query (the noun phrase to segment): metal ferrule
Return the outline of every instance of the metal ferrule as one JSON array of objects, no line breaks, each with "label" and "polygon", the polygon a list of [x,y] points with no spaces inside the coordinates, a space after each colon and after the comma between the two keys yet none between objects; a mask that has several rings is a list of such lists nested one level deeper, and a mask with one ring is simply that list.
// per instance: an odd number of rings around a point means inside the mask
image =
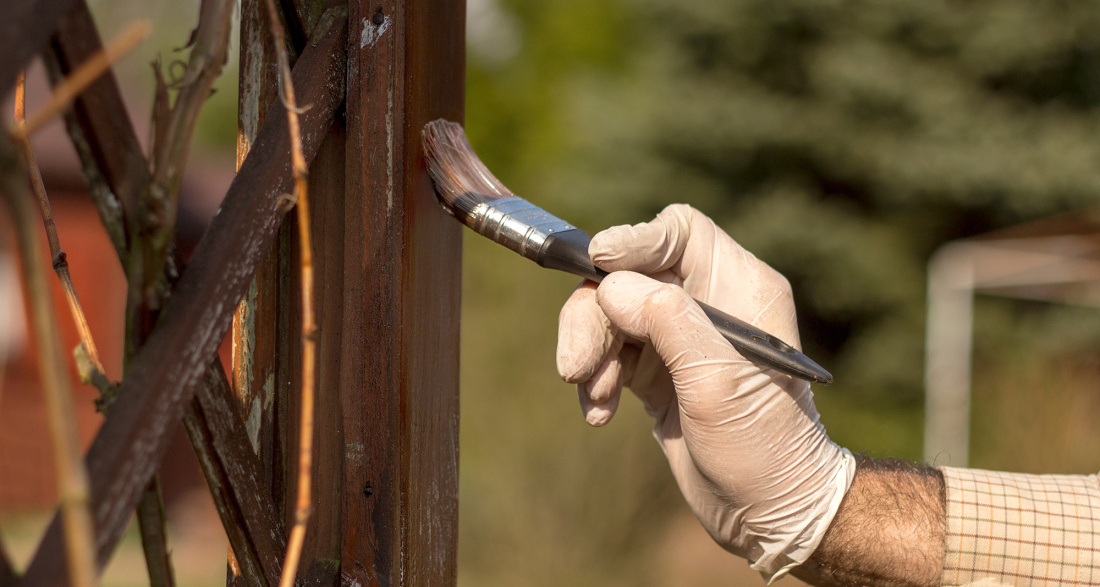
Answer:
[{"label": "metal ferrule", "polygon": [[536,262],[537,256],[550,234],[576,228],[520,197],[509,197],[479,204],[471,213],[467,221],[468,225],[481,234]]}]

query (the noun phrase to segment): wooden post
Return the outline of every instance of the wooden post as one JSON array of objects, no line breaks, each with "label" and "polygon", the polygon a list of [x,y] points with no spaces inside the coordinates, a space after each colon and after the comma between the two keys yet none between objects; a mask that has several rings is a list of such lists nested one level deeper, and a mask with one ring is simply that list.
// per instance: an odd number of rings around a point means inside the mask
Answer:
[{"label": "wooden post", "polygon": [[[392,585],[444,585],[456,582],[458,463],[458,335],[460,304],[461,226],[438,207],[421,153],[420,130],[427,121],[442,117],[462,122],[464,103],[464,2],[443,0],[352,0],[348,6],[347,117],[330,132],[310,169],[316,272],[315,298],[319,330],[317,408],[312,516],[298,578],[311,584]],[[289,217],[270,261],[245,300],[252,304],[235,319],[234,380],[268,472],[273,495],[289,527],[292,515],[299,380],[296,235]],[[248,125],[272,103],[264,20],[249,18],[249,0],[242,7],[242,140],[247,142]],[[308,31],[306,2],[295,2],[297,25]]]}]

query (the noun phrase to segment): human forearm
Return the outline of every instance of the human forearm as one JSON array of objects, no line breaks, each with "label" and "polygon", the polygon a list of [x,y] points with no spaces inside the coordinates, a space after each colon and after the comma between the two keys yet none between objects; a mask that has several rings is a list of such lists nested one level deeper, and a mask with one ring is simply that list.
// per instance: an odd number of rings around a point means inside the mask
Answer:
[{"label": "human forearm", "polygon": [[795,576],[811,584],[820,586],[865,585],[872,587],[931,586],[940,584],[944,554],[945,504],[943,475],[935,469],[902,461],[861,458],[851,487],[820,545],[808,561],[792,571]]}]

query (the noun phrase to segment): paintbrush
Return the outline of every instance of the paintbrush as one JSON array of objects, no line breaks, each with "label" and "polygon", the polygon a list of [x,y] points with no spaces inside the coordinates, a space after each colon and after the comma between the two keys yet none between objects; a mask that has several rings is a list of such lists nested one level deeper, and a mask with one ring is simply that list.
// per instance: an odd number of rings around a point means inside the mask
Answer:
[{"label": "paintbrush", "polygon": [[[599,283],[608,273],[592,265],[588,252],[589,237],[586,232],[552,215],[511,192],[485,167],[469,144],[461,125],[441,119],[427,124],[421,133],[429,172],[435,184],[437,195],[443,208],[474,231],[507,247],[544,267],[567,272]],[[832,375],[804,354],[771,334],[705,304],[696,301],[723,336],[746,358],[791,376],[825,384],[832,383]]]}]

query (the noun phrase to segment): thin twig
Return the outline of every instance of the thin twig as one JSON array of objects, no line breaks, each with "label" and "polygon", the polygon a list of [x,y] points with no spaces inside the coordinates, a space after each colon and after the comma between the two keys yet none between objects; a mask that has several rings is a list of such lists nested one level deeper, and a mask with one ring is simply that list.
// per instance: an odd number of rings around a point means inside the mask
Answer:
[{"label": "thin twig", "polygon": [[73,72],[65,81],[56,86],[49,102],[34,113],[23,128],[15,131],[27,137],[67,107],[80,92],[110,68],[111,65],[131,50],[151,33],[151,26],[147,20],[136,20],[127,29],[101,52],[90,58]]},{"label": "thin twig", "polygon": [[[17,78],[14,105],[14,122],[15,126],[14,141],[23,157],[40,211],[50,249],[53,268],[62,285],[68,306],[92,371],[88,373],[81,371],[81,376],[87,384],[97,380],[106,381],[103,366],[101,362],[84,313],[71,278],[66,254],[61,247],[50,204],[38,164],[26,131],[25,110],[25,73],[21,72]],[[94,377],[95,372],[103,377]]]},{"label": "thin twig", "polygon": [[82,587],[91,587],[96,576],[95,546],[92,520],[89,508],[89,483],[80,448],[70,386],[61,353],[61,347],[42,256],[32,227],[37,223],[30,205],[31,195],[27,187],[25,175],[10,138],[4,133],[0,133],[0,186],[11,209],[36,333],[42,384],[48,412],[50,432],[54,442],[56,467],[65,537],[67,566],[70,584]]},{"label": "thin twig", "polygon": [[144,554],[151,587],[174,587],[176,583],[173,566],[167,545],[166,514],[158,475],[154,474],[146,488],[136,510],[136,517],[141,535]]},{"label": "thin twig", "polygon": [[308,521],[311,513],[312,458],[315,364],[317,328],[313,310],[313,267],[307,180],[308,169],[303,156],[297,106],[289,62],[285,48],[285,35],[273,0],[265,0],[273,42],[277,48],[276,53],[280,72],[283,101],[287,114],[294,182],[294,194],[297,204],[297,218],[300,239],[302,336],[302,382],[299,433],[298,473],[294,524],[289,535],[287,550],[279,587],[292,587],[295,581]]}]

